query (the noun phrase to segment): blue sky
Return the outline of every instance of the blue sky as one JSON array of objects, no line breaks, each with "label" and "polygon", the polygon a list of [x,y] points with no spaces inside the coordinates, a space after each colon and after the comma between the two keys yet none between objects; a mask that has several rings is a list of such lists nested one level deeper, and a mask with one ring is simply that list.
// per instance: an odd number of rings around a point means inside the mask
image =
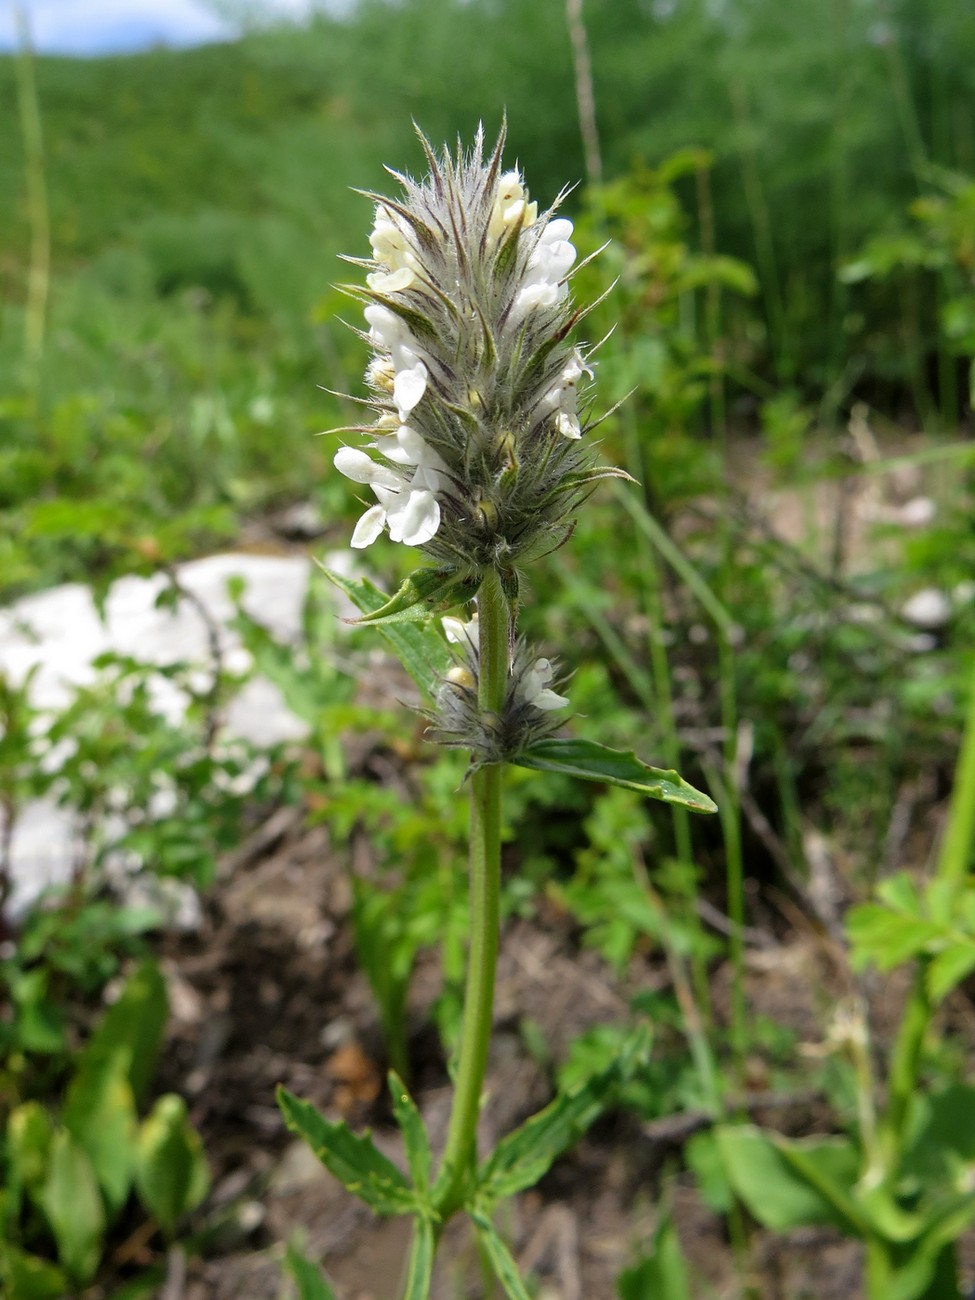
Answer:
[{"label": "blue sky", "polygon": [[[207,4],[205,0],[15,0],[15,5],[27,15],[33,45],[38,52],[84,56],[137,50],[159,43],[181,46],[234,38],[239,26],[228,16],[234,13],[234,3]],[[314,7],[313,0],[260,0],[260,4],[246,3],[246,13],[300,17]],[[8,0],[0,0],[0,50],[14,49],[17,41],[13,7]]]}]

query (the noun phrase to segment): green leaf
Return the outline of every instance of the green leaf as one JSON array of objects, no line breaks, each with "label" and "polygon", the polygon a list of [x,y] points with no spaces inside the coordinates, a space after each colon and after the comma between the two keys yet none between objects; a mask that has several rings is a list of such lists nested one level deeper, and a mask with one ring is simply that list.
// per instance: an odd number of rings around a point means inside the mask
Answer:
[{"label": "green leaf", "polygon": [[388,1082],[396,1121],[402,1133],[410,1172],[415,1188],[419,1191],[425,1191],[428,1186],[432,1159],[428,1136],[421,1115],[403,1083],[395,1071],[389,1071]]},{"label": "green leaf", "polygon": [[956,1082],[937,1092],[918,1095],[907,1150],[902,1160],[901,1171],[905,1176],[915,1178],[926,1192],[947,1186],[964,1184],[975,1166],[975,1086]]},{"label": "green leaf", "polygon": [[511,761],[520,766],[534,770],[557,772],[635,790],[645,796],[681,806],[698,813],[715,813],[718,806],[707,796],[684,781],[676,771],[657,769],[646,764],[633,753],[615,750],[592,741],[576,739],[546,739],[536,742]]},{"label": "green leaf", "polygon": [[318,1267],[300,1252],[295,1244],[290,1243],[287,1248],[285,1261],[287,1269],[296,1283],[298,1292],[298,1300],[335,1300],[335,1293],[322,1276]]},{"label": "green leaf", "polygon": [[658,1221],[650,1253],[631,1268],[624,1271],[618,1279],[618,1293],[621,1300],[646,1300],[650,1297],[660,1297],[669,1300],[691,1300],[692,1295],[687,1268],[676,1230],[669,1214],[663,1214]]},{"label": "green leaf", "polygon": [[72,1080],[68,1088],[63,1115],[64,1125],[88,1155],[104,1195],[110,1215],[122,1209],[131,1188],[136,1152],[137,1117],[134,1097],[129,1081],[124,1053],[119,1052],[107,1059],[89,1058]]},{"label": "green leaf", "polygon": [[46,1110],[35,1101],[28,1101],[13,1110],[8,1117],[6,1164],[11,1188],[22,1186],[32,1193],[42,1186],[46,1172],[53,1131],[52,1122]]},{"label": "green leaf", "polygon": [[475,1196],[479,1204],[487,1206],[535,1185],[561,1153],[567,1149],[605,1110],[618,1087],[627,1081],[648,1050],[649,1034],[642,1025],[624,1046],[618,1058],[579,1087],[559,1094],[549,1105],[499,1142],[478,1171]]},{"label": "green leaf", "polygon": [[163,978],[154,962],[146,962],[130,977],[117,1001],[108,1009],[78,1060],[78,1072],[97,1074],[118,1055],[137,1104],[142,1100],[155,1071],[155,1065],[162,1043],[168,1012],[168,1001]]},{"label": "green leaf", "polygon": [[[439,681],[447,672],[452,661],[439,633],[418,623],[378,624],[378,630],[411,677],[425,694],[431,698],[435,695]],[[367,580],[353,580],[320,565],[328,579],[347,596],[357,608],[368,614],[377,612],[388,599],[375,585]]]},{"label": "green leaf", "polygon": [[377,1149],[367,1134],[361,1137],[352,1133],[344,1122],[334,1123],[327,1120],[310,1104],[295,1097],[280,1086],[276,1096],[288,1129],[308,1142],[317,1157],[346,1188],[365,1202],[379,1215],[414,1213],[420,1204],[414,1191],[400,1170]]},{"label": "green leaf", "polygon": [[19,1250],[13,1244],[0,1242],[0,1281],[4,1283],[2,1293],[7,1300],[63,1300],[69,1289],[67,1279],[61,1270],[48,1261]]},{"label": "green leaf", "polygon": [[100,1262],[105,1220],[104,1209],[95,1174],[87,1154],[66,1129],[56,1131],[51,1141],[46,1179],[40,1197],[40,1202],[49,1223],[57,1245],[59,1258],[67,1272],[77,1282],[83,1284],[92,1280]]},{"label": "green leaf", "polygon": [[852,960],[857,969],[872,961],[882,972],[888,970],[922,953],[929,944],[944,934],[943,928],[935,923],[894,910],[885,904],[865,904],[852,909],[846,921],[846,929],[853,947]]},{"label": "green leaf", "polygon": [[185,1100],[174,1093],[159,1098],[139,1131],[135,1175],[135,1182],[141,1201],[158,1221],[167,1238],[173,1238],[179,1220],[202,1201],[209,1188],[209,1173],[200,1137],[188,1123]]},{"label": "green leaf", "polygon": [[852,1235],[863,1235],[870,1230],[866,1219],[850,1196],[859,1174],[859,1161],[854,1147],[846,1140],[820,1139],[807,1143],[790,1142],[749,1125],[717,1127],[715,1134],[732,1187],[757,1221],[777,1232],[808,1224],[831,1224]]},{"label": "green leaf", "polygon": [[432,1279],[433,1266],[436,1247],[434,1228],[431,1219],[424,1215],[415,1219],[411,1247],[407,1265],[407,1272],[401,1300],[428,1300]]},{"label": "green leaf", "polygon": [[933,1002],[938,1003],[975,969],[975,942],[967,940],[948,947],[936,955],[929,963],[926,974],[928,993]]},{"label": "green leaf", "polygon": [[487,1213],[476,1208],[471,1210],[471,1219],[475,1226],[478,1236],[497,1278],[509,1300],[531,1300],[531,1296],[520,1276],[513,1258],[494,1227]]},{"label": "green leaf", "polygon": [[456,571],[424,568],[416,571],[405,579],[396,593],[377,609],[357,621],[357,625],[416,621],[458,605],[465,604],[474,598],[480,585],[480,579],[468,575],[458,576]]}]

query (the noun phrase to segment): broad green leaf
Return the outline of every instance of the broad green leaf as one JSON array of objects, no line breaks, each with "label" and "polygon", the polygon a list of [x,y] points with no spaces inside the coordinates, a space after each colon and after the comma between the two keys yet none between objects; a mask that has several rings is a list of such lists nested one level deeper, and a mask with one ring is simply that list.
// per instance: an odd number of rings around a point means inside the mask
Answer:
[{"label": "broad green leaf", "polygon": [[407,1159],[414,1185],[418,1191],[424,1191],[428,1186],[432,1157],[427,1133],[421,1116],[407,1089],[395,1071],[390,1071],[388,1081],[395,1118],[403,1136]]},{"label": "broad green leaf", "polygon": [[456,571],[424,568],[415,571],[404,580],[399,589],[380,606],[357,621],[357,625],[369,624],[411,622],[468,602],[474,598],[480,585],[479,580],[468,575],[458,576]]},{"label": "broad green leaf", "polygon": [[209,1172],[199,1135],[188,1123],[185,1100],[174,1094],[167,1094],[158,1100],[139,1131],[135,1172],[136,1187],[143,1204],[155,1216],[167,1238],[172,1238],[179,1220],[202,1201],[209,1188]]},{"label": "broad green leaf", "polygon": [[[438,632],[420,623],[379,624],[377,629],[411,677],[425,694],[431,698],[435,695],[439,679],[449,670],[451,658]],[[367,580],[354,580],[321,566],[324,573],[363,613],[370,614],[379,610],[388,599],[375,585]]]},{"label": "broad green leaf", "polygon": [[95,1174],[87,1154],[66,1129],[56,1131],[51,1141],[47,1173],[39,1200],[49,1223],[57,1245],[59,1258],[68,1274],[78,1283],[84,1284],[92,1279],[100,1262],[105,1220],[104,1209]]},{"label": "broad green leaf", "polygon": [[0,1242],[0,1280],[3,1284],[2,1294],[8,1300],[62,1300],[69,1291],[69,1285],[63,1272],[50,1262],[20,1250],[11,1244]]},{"label": "broad green leaf", "polygon": [[922,903],[915,880],[906,872],[901,871],[878,883],[876,891],[877,898],[891,909],[920,919],[923,915]]},{"label": "broad green leaf", "polygon": [[864,1235],[870,1228],[850,1195],[859,1175],[859,1161],[853,1146],[845,1140],[819,1139],[811,1143],[789,1142],[748,1125],[718,1127],[714,1133],[723,1157],[729,1181],[752,1215],[762,1224],[778,1232],[809,1224],[830,1224],[854,1235]]},{"label": "broad green leaf", "polygon": [[433,1223],[427,1216],[419,1216],[415,1220],[405,1282],[402,1293],[402,1300],[428,1300],[431,1284],[436,1244]]},{"label": "broad green leaf", "polygon": [[51,1141],[53,1136],[53,1126],[47,1111],[35,1101],[27,1101],[9,1113],[7,1124],[7,1146],[6,1159],[10,1183],[20,1185],[31,1191],[38,1189],[43,1183],[47,1167]]},{"label": "broad green leaf", "polygon": [[488,1214],[476,1208],[471,1210],[470,1216],[475,1226],[478,1236],[497,1278],[509,1300],[531,1300],[531,1296],[519,1274],[516,1263],[494,1227]]},{"label": "broad green leaf", "polygon": [[865,904],[851,910],[846,923],[847,932],[853,947],[852,960],[857,969],[872,961],[883,972],[911,959],[923,952],[929,943],[940,938],[944,932],[942,927],[933,922],[897,911],[884,904]]},{"label": "broad green leaf", "polygon": [[940,952],[930,961],[926,973],[928,993],[933,1002],[938,1003],[975,969],[975,942],[968,940],[951,945]]},{"label": "broad green leaf", "polygon": [[923,1190],[929,1192],[954,1185],[964,1185],[975,1167],[975,1086],[957,1083],[930,1094],[921,1094],[918,1098],[907,1149],[902,1161],[901,1172],[908,1177],[916,1179]]},{"label": "broad green leaf", "polygon": [[301,1100],[279,1087],[277,1097],[288,1128],[307,1142],[317,1157],[346,1188],[365,1202],[378,1214],[399,1214],[415,1212],[419,1205],[416,1194],[400,1170],[377,1149],[367,1134],[361,1137],[352,1133],[344,1122],[331,1123],[310,1104]]},{"label": "broad green leaf", "polygon": [[322,1276],[319,1268],[303,1254],[292,1242],[287,1248],[285,1261],[287,1269],[296,1283],[298,1294],[298,1300],[335,1300],[335,1293]]},{"label": "broad green leaf", "polygon": [[67,1039],[64,1016],[53,1000],[46,997],[50,972],[41,966],[19,976],[14,982],[11,991],[17,1010],[17,1034],[22,1047],[29,1052],[40,1054],[57,1054],[65,1049]]},{"label": "broad green leaf", "polygon": [[535,1185],[561,1153],[567,1149],[605,1110],[618,1087],[627,1080],[646,1053],[649,1043],[649,1034],[642,1026],[624,1046],[617,1060],[605,1069],[593,1075],[581,1087],[559,1094],[552,1103],[499,1142],[478,1171],[475,1195],[479,1204],[489,1205]]},{"label": "broad green leaf", "polygon": [[624,1271],[618,1279],[618,1293],[621,1300],[656,1300],[691,1300],[692,1295],[687,1268],[676,1231],[669,1214],[663,1214],[658,1222],[650,1253],[634,1266]]},{"label": "broad green leaf", "polygon": [[136,1152],[137,1115],[124,1052],[102,1059],[89,1057],[69,1085],[63,1113],[64,1125],[88,1154],[111,1215],[122,1209],[131,1188]]},{"label": "broad green leaf", "polygon": [[705,1130],[693,1135],[684,1145],[682,1156],[695,1178],[698,1191],[705,1203],[718,1214],[728,1214],[734,1202],[734,1195],[725,1168],[719,1147],[711,1130]]},{"label": "broad green leaf", "polygon": [[520,766],[535,770],[556,772],[631,789],[645,796],[681,806],[698,813],[715,813],[718,806],[707,796],[683,780],[676,771],[654,768],[640,760],[634,753],[615,750],[592,741],[576,739],[547,739],[536,742],[511,761]]},{"label": "broad green leaf", "polygon": [[137,1104],[143,1099],[154,1073],[156,1061],[161,1047],[168,1013],[168,1000],[163,978],[154,962],[145,962],[128,980],[119,998],[106,1012],[78,1061],[78,1072],[98,1073],[114,1056],[120,1058]]}]

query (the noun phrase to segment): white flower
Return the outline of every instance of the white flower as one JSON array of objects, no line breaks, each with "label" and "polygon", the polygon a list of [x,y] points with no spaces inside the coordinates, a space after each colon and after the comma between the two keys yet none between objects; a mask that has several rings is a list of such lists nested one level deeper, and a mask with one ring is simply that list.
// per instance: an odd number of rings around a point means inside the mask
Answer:
[{"label": "white flower", "polygon": [[399,292],[411,286],[415,280],[415,272],[406,267],[402,267],[395,271],[378,271],[369,273],[366,278],[368,286],[378,293],[389,294]]},{"label": "white flower", "polygon": [[404,270],[417,271],[419,263],[406,233],[396,219],[395,214],[380,203],[376,208],[374,226],[370,238],[370,242],[375,260],[392,272]]},{"label": "white flower", "polygon": [[445,616],[442,620],[443,629],[448,641],[454,644],[465,646],[476,655],[479,649],[479,626],[478,615],[475,613],[472,619],[468,622],[452,616]]},{"label": "white flower", "polygon": [[568,289],[565,279],[575,260],[576,251],[569,239],[572,233],[572,222],[561,217],[547,222],[529,255],[522,285],[513,302],[509,321],[517,327],[530,312],[537,308],[554,306],[566,297]]},{"label": "white flower", "polygon": [[549,686],[555,675],[555,670],[549,659],[539,657],[523,676],[519,683],[519,690],[525,702],[543,711],[547,711],[567,706],[571,701],[551,690]]},{"label": "white flower", "polygon": [[556,413],[556,427],[559,433],[568,438],[577,439],[582,437],[582,428],[577,414],[578,392],[578,383],[583,374],[593,377],[592,367],[588,366],[579,350],[575,349],[569,357],[556,385],[552,387],[539,404],[539,414]]},{"label": "white flower", "polygon": [[516,171],[509,171],[501,175],[498,181],[498,191],[489,221],[488,236],[495,241],[499,240],[510,227],[519,222],[523,229],[533,225],[537,217],[537,203],[528,203],[527,194],[520,174]]},{"label": "white flower", "polygon": [[372,304],[365,309],[364,315],[370,326],[370,338],[388,349],[391,355],[394,373],[393,386],[393,398],[403,421],[420,401],[426,388],[428,371],[425,363],[420,355],[418,345],[404,322],[391,310],[379,304]]},{"label": "white flower", "polygon": [[354,481],[370,485],[380,504],[370,508],[359,520],[351,540],[351,546],[359,550],[373,543],[387,525],[392,540],[412,545],[422,545],[434,536],[440,524],[440,509],[436,494],[440,487],[439,474],[423,465],[418,465],[412,478],[407,483],[394,469],[375,463],[365,452],[344,446],[335,454],[334,463],[339,471]]}]

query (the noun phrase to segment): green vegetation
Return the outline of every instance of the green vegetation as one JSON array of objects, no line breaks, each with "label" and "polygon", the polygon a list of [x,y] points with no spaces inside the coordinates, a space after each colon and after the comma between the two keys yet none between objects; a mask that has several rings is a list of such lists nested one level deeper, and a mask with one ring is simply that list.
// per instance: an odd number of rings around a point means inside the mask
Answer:
[{"label": "green vegetation", "polygon": [[[744,1297],[753,1233],[824,1223],[866,1245],[864,1293],[874,1300],[959,1297],[956,1241],[971,1222],[974,1112],[970,1050],[951,1036],[948,1014],[970,1015],[973,938],[975,538],[971,423],[975,376],[975,24],[954,0],[731,0],[586,4],[603,175],[565,197],[583,255],[612,242],[573,282],[583,301],[618,283],[584,326],[598,360],[603,455],[638,483],[605,485],[568,546],[540,564],[523,622],[570,670],[575,733],[677,768],[719,804],[710,825],[611,785],[575,785],[563,769],[513,773],[508,793],[503,923],[556,916],[622,985],[650,961],[666,974],[654,991],[627,986],[628,1015],[585,1031],[558,1060],[530,1022],[522,1030],[559,1099],[501,1146],[474,1223],[483,1255],[520,1296],[495,1199],[531,1184],[602,1105],[651,1126],[682,1110],[702,1117],[679,1157],[731,1238]],[[361,274],[336,259],[366,253],[370,205],[353,188],[390,190],[383,163],[424,168],[409,118],[437,141],[509,120],[509,144],[543,203],[586,170],[563,0],[363,0],[349,19],[254,33],[232,46],[94,60],[0,58],[0,470],[0,601],[71,579],[107,584],[232,544],[287,504],[310,500],[324,521],[325,545],[346,546],[358,505],[319,431],[356,422],[364,354],[356,309],[333,285]],[[423,744],[400,710],[361,701],[362,633],[339,648],[323,577],[296,646],[284,646],[240,610],[237,627],[256,664],[311,729],[300,753],[214,745],[214,713],[241,683],[223,676],[202,693],[186,664],[161,670],[190,695],[189,721],[176,727],[154,709],[148,669],[113,657],[56,717],[33,709],[28,684],[0,677],[0,1278],[13,1300],[109,1292],[137,1270],[111,1266],[112,1242],[144,1225],[157,1256],[132,1285],[157,1286],[165,1251],[211,1249],[194,1211],[206,1191],[204,1155],[179,1098],[155,1095],[153,1077],[168,1008],[153,954],[169,923],[164,902],[120,908],[106,861],[126,853],[145,877],[219,894],[217,864],[275,804],[292,803],[343,846],[368,826],[373,870],[355,873],[348,917],[389,1062],[422,1103],[416,1044],[403,1015],[419,966],[437,951],[443,978],[430,1013],[445,1055],[457,1041],[468,918],[457,848],[466,834],[455,796],[464,764]],[[844,1004],[832,1024],[823,1008],[818,1062],[798,1058],[795,1027],[752,1014],[746,951],[753,926],[823,935]],[[80,813],[87,831],[72,884],[14,919],[7,914],[9,840],[24,806],[43,794]],[[349,1130],[286,1101],[293,1130],[347,1146],[349,1182],[374,1161],[380,1207],[414,1210],[429,1151],[398,1078],[392,1104],[407,1140],[413,1183]],[[665,1200],[652,1235],[618,1281],[621,1297],[704,1295]],[[748,1121],[755,1062],[781,1094],[814,1084],[828,1118],[815,1140]],[[408,775],[409,796],[351,761],[344,738],[367,729]],[[333,1294],[295,1243],[286,1262],[302,1297]],[[396,624],[393,647],[419,670],[434,643]],[[930,625],[912,616],[910,600],[934,588],[942,606]],[[142,995],[150,1005],[138,1044],[124,1009]],[[878,981],[889,980],[896,1011],[878,1018]],[[903,509],[927,501],[923,527]]]}]

